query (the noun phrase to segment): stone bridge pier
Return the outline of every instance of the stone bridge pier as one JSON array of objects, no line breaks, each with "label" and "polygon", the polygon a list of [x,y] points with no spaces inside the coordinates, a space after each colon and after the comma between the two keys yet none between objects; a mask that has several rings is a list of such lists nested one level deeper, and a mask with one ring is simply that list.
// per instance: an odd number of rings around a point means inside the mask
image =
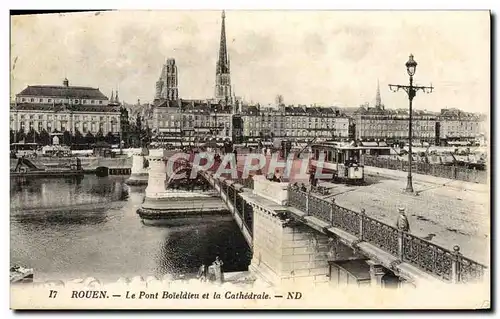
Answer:
[{"label": "stone bridge pier", "polygon": [[334,287],[351,285],[366,286],[399,287],[404,282],[390,270],[369,256],[359,250],[356,243],[351,243],[341,236],[329,231],[327,227],[318,227],[311,224],[309,220],[310,216],[300,216],[287,205],[287,183],[271,182],[260,176],[255,176],[253,191],[240,193],[244,200],[252,206],[253,220],[253,229],[252,244],[253,256],[249,270],[272,285],[296,285],[329,286]]},{"label": "stone bridge pier", "polygon": [[174,175],[179,173],[179,178],[183,176],[185,167],[181,165],[175,169],[173,162],[171,167],[167,166],[168,156],[166,150],[153,150],[146,158],[149,162],[148,173],[148,178],[144,201],[141,206],[137,211],[143,223],[147,225],[176,225],[188,222],[189,219],[197,219],[204,215],[228,215],[227,208],[220,198],[216,196],[212,196],[195,191],[187,191],[167,188],[170,180]]},{"label": "stone bridge pier", "polygon": [[[314,286],[339,285],[346,283],[351,278],[350,283],[371,284],[370,267],[367,263],[367,258],[355,252],[352,248],[333,238],[305,224],[301,219],[296,217],[287,209],[286,202],[287,183],[270,182],[261,177],[254,177],[254,189],[252,194],[240,194],[247,202],[251,204],[253,213],[253,257],[249,269],[257,275],[273,285],[310,285]],[[351,271],[347,267],[356,269]],[[349,271],[355,272],[353,276]]]},{"label": "stone bridge pier", "polygon": [[350,247],[344,244],[338,239],[330,237],[315,230],[290,216],[289,212],[270,209],[263,206],[254,205],[253,210],[254,217],[253,244],[253,257],[249,269],[275,286],[288,285],[333,286],[356,285],[360,286],[369,285],[384,286],[383,278],[388,272],[385,268],[373,262],[366,257],[356,252]]},{"label": "stone bridge pier", "polygon": [[270,283],[277,286],[291,284],[307,284],[320,285],[328,284],[329,266],[328,258],[329,244],[328,237],[317,233],[305,226],[299,224],[289,217],[286,211],[276,211],[263,206],[254,205],[253,209],[254,219],[253,225],[254,229],[253,236],[253,257],[249,269]]},{"label": "stone bridge pier", "polygon": [[133,154],[132,157],[132,161],[131,176],[127,179],[126,184],[133,186],[139,186],[148,184],[148,162],[146,157],[149,155],[149,151],[146,149],[142,149],[141,151]]},{"label": "stone bridge pier", "polygon": [[167,193],[166,190],[165,183],[167,179],[166,160],[164,156],[160,155],[151,155],[146,157],[149,165],[148,172],[148,178],[146,191],[146,200],[151,199],[158,199],[163,197]]}]

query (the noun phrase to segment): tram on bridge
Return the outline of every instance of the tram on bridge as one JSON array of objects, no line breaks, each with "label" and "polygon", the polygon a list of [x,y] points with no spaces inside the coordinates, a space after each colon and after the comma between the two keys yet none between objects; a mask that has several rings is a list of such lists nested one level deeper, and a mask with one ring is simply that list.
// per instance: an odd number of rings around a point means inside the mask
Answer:
[{"label": "tram on bridge", "polygon": [[360,146],[355,143],[347,144],[342,144],[334,142],[324,142],[311,145],[313,158],[310,162],[310,167],[309,172],[313,174],[320,168],[323,174],[333,174],[332,181],[340,181],[349,183],[360,184],[364,182],[364,166],[362,162],[362,158],[364,154],[375,155],[389,155],[391,150],[389,146]]}]

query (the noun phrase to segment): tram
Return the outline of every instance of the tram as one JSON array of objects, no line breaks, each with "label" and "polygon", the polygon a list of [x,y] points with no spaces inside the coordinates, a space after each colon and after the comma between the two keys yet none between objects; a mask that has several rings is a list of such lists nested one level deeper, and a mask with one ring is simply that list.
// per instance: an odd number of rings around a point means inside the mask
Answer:
[{"label": "tram", "polygon": [[310,167],[309,172],[314,174],[316,170],[321,169],[322,174],[333,174],[332,181],[342,181],[348,183],[360,184],[364,183],[364,166],[362,163],[362,157],[364,154],[377,155],[386,155],[390,153],[390,147],[386,146],[360,146],[355,144],[345,145],[337,143],[325,143],[312,144],[311,148],[313,157],[310,163]]}]

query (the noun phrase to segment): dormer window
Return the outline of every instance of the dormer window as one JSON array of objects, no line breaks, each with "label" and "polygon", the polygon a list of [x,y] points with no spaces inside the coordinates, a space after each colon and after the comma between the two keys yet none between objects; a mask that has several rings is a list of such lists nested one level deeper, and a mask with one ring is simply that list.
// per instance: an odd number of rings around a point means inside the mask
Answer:
[{"label": "dormer window", "polygon": [[74,100],[75,104],[78,104],[79,102],[79,100]]},{"label": "dormer window", "polygon": [[27,99],[23,98],[21,100],[22,102],[26,102],[24,101]]},{"label": "dormer window", "polygon": [[91,104],[94,104],[95,101],[93,100],[91,100]]},{"label": "dormer window", "polygon": [[102,105],[102,100],[100,100],[99,103],[100,104]]},{"label": "dormer window", "polygon": [[31,97],[30,102],[34,102],[34,98],[32,98]]}]

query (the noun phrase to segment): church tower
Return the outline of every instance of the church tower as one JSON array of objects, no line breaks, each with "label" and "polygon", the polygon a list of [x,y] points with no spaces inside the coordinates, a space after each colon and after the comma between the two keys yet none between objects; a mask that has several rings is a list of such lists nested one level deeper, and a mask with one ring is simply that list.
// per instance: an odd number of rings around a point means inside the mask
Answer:
[{"label": "church tower", "polygon": [[177,67],[175,63],[175,59],[169,58],[163,66],[159,79],[156,83],[156,90],[155,99],[172,100],[178,100],[178,78]]},{"label": "church tower", "polygon": [[222,14],[222,18],[221,33],[219,53],[216,68],[215,98],[218,101],[224,101],[228,103],[232,103],[232,97],[230,77],[230,64],[227,49],[226,43],[225,20],[225,13],[223,10]]},{"label": "church tower", "polygon": [[379,81],[377,79],[377,88],[375,104],[375,108],[378,110],[384,110],[385,108],[385,107],[382,103],[380,91]]}]

